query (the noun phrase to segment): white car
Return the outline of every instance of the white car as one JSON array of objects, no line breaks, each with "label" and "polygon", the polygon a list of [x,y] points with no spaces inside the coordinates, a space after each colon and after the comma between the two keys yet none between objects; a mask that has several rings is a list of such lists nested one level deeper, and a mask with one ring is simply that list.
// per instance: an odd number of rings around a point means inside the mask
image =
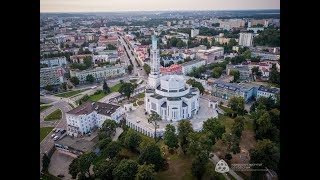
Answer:
[{"label": "white car", "polygon": [[51,138],[53,138],[57,135],[53,134],[52,133]]},{"label": "white car", "polygon": [[60,137],[56,136],[52,139],[55,141],[59,139],[58,138]]},{"label": "white car", "polygon": [[56,129],[55,133],[56,132],[57,134],[60,130],[61,129]]}]

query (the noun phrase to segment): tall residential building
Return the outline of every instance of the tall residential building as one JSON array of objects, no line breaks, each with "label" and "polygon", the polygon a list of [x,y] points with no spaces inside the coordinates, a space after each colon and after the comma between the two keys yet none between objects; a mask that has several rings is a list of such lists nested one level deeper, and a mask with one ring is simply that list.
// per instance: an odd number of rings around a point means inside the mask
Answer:
[{"label": "tall residential building", "polygon": [[59,85],[63,83],[63,69],[59,66],[52,66],[54,67],[42,68],[40,70],[40,86],[41,88],[46,86],[49,85]]},{"label": "tall residential building", "polygon": [[148,80],[149,83],[148,84],[150,87],[155,89],[156,88],[160,85],[160,62],[159,49],[157,49],[157,40],[156,36],[152,36],[152,47],[150,51],[150,67],[151,69]]},{"label": "tall residential building", "polygon": [[253,33],[240,33],[239,41],[239,45],[250,47],[252,46],[253,38],[254,37]]},{"label": "tall residential building", "polygon": [[85,82],[88,75],[92,75],[95,79],[97,81],[101,81],[107,78],[119,77],[125,74],[125,68],[122,66],[106,66],[104,67],[99,67],[92,69],[82,70],[84,71],[76,70],[70,70],[70,76],[73,77],[77,77],[80,81],[81,82]]},{"label": "tall residential building", "polygon": [[191,37],[195,37],[195,36],[199,35],[199,29],[191,29]]},{"label": "tall residential building", "polygon": [[58,66],[62,66],[67,64],[66,59],[66,57],[62,56],[63,57],[58,57],[48,58],[42,59],[40,60],[40,64],[45,64],[49,66],[47,67]]}]

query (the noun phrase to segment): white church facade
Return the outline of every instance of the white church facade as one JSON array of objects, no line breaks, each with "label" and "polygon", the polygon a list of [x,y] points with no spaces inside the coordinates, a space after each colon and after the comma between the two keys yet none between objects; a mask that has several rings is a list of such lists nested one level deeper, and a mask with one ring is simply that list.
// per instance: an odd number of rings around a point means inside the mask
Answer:
[{"label": "white church facade", "polygon": [[154,35],[152,38],[151,60],[150,65],[151,70],[149,76],[148,85],[145,91],[145,96],[144,103],[146,112],[150,113],[155,112],[161,116],[163,120],[171,122],[191,118],[193,115],[198,113],[199,107],[199,90],[186,84],[184,77],[180,75],[167,75],[161,76],[160,72],[159,49],[157,49],[157,39]]}]

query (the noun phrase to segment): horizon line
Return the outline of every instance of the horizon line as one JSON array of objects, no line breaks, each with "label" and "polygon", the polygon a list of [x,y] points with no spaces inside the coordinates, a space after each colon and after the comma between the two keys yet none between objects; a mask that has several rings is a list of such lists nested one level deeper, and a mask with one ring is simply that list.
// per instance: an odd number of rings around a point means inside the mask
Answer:
[{"label": "horizon line", "polygon": [[280,8],[277,8],[273,9],[234,9],[216,10],[121,10],[103,11],[56,11],[58,12],[51,11],[40,11],[40,13],[102,13],[119,12],[163,12],[178,11],[182,12],[183,11],[254,11],[271,10],[280,10]]}]

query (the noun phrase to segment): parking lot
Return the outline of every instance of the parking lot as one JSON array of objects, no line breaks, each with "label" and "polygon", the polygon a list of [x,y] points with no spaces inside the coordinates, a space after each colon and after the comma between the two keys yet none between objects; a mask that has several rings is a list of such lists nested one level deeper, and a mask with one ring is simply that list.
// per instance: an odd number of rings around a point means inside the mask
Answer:
[{"label": "parking lot", "polygon": [[51,158],[51,159],[48,170],[49,170],[49,173],[55,176],[62,175],[64,175],[65,176],[61,179],[71,179],[71,175],[68,172],[69,166],[74,158],[72,156],[59,152],[61,151],[56,150],[53,154]]}]

